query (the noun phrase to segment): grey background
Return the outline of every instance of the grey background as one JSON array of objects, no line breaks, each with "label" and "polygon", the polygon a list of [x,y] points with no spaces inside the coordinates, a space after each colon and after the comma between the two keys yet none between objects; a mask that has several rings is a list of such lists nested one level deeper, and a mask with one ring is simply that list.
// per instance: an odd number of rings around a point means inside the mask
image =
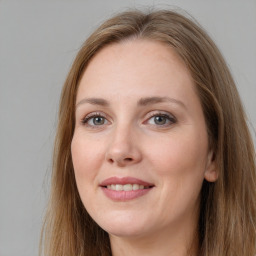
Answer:
[{"label": "grey background", "polygon": [[207,30],[222,51],[233,74],[251,122],[252,128],[256,126],[255,104],[256,86],[256,0],[221,0],[209,1],[205,0],[135,1],[128,0],[88,1],[47,0],[43,1],[7,0],[0,0],[0,256],[28,256],[37,255],[40,230],[47,197],[51,165],[51,157],[53,141],[56,125],[56,121],[59,97],[62,85],[73,60],[81,44],[94,28],[113,13],[120,11],[127,7],[155,6],[160,7],[181,7],[194,16]]}]

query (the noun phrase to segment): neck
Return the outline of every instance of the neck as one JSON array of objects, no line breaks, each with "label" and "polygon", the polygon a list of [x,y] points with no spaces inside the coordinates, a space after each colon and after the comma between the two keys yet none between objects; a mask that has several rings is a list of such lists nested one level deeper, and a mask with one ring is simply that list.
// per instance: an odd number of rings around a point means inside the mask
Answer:
[{"label": "neck", "polygon": [[162,229],[151,234],[146,236],[142,235],[133,237],[121,237],[110,235],[110,239],[112,254],[114,256],[122,255],[123,256],[131,256],[135,255],[146,256],[196,256],[198,252],[199,243],[197,233],[197,226],[185,225],[189,223],[182,223],[185,228],[177,227],[168,227],[164,230]]}]

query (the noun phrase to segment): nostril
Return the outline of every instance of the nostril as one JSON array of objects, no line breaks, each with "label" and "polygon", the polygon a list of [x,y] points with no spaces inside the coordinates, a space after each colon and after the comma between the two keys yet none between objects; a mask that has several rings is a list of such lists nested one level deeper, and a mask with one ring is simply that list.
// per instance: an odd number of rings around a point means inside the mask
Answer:
[{"label": "nostril", "polygon": [[113,159],[109,159],[110,164],[111,163],[114,163],[114,160]]},{"label": "nostril", "polygon": [[132,163],[136,160],[132,157],[122,157],[116,156],[118,157],[110,157],[107,159],[108,163],[113,164],[115,163],[121,166],[126,166],[124,165]]}]

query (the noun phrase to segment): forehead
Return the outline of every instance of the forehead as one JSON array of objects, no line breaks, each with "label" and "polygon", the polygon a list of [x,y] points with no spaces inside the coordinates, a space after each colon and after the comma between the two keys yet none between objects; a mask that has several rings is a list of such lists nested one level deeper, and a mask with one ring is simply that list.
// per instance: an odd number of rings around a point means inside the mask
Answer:
[{"label": "forehead", "polygon": [[103,97],[107,96],[112,97],[116,94],[120,95],[123,91],[127,95],[142,94],[140,93],[154,95],[158,94],[173,93],[170,91],[176,91],[176,93],[182,94],[186,91],[193,90],[193,82],[189,71],[184,63],[171,47],[163,43],[155,41],[143,39],[134,39],[118,43],[114,43],[103,48],[91,59],[81,79],[78,91],[78,96],[77,100],[84,95]]}]

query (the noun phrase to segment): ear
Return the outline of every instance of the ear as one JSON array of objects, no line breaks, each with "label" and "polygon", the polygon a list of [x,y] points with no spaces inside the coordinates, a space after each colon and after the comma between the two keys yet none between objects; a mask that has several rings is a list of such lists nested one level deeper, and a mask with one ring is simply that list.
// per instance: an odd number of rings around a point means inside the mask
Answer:
[{"label": "ear", "polygon": [[218,172],[216,163],[215,154],[214,155],[213,151],[209,151],[207,158],[206,168],[204,174],[204,178],[209,182],[215,182],[218,178]]}]

